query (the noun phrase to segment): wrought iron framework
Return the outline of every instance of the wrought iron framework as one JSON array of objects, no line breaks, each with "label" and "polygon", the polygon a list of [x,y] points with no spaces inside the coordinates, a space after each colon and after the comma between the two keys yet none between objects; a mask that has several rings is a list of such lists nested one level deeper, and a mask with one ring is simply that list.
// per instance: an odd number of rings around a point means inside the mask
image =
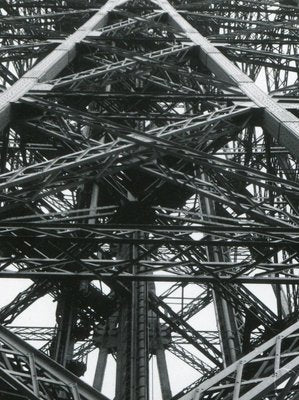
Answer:
[{"label": "wrought iron framework", "polygon": [[[299,400],[299,245],[299,204],[298,157],[299,153],[298,6],[295,0],[201,0],[2,0],[0,4],[0,85],[0,152],[0,278],[31,279],[32,284],[0,309],[0,397],[7,399],[83,400],[108,399],[101,393],[105,376],[112,371],[106,360],[115,360],[115,400],[208,400]],[[57,304],[55,326],[19,326],[16,319],[34,303],[49,294]],[[88,354],[96,349],[98,353],[93,388],[78,378],[85,374]],[[175,357],[180,364],[179,379],[172,373]],[[157,376],[151,376],[149,362],[156,364]],[[191,367],[197,378],[191,383],[188,373]],[[267,301],[264,295],[265,290],[272,295]]]}]

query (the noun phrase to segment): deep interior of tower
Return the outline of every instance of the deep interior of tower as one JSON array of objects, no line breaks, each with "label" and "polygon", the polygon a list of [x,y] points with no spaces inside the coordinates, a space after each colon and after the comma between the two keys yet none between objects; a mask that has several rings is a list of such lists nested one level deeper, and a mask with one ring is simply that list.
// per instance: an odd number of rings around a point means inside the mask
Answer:
[{"label": "deep interior of tower", "polygon": [[1,0],[0,5],[0,311],[0,400],[299,400],[299,173],[299,101],[298,0]]}]

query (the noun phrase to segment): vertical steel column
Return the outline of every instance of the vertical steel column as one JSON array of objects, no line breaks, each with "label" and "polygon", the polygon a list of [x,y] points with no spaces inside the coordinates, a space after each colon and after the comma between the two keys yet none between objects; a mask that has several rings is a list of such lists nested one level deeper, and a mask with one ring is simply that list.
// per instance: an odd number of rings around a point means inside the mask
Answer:
[{"label": "vertical steel column", "polygon": [[[147,282],[133,282],[132,287],[132,363],[131,365],[133,378],[131,384],[132,391],[136,393],[136,400],[148,400],[148,383],[149,379],[148,372],[148,335],[147,331],[148,321],[148,297]],[[133,257],[137,258],[137,253],[136,249],[133,249]],[[136,274],[136,270],[132,272]],[[135,265],[132,269],[135,269]]]},{"label": "vertical steel column", "polygon": [[[150,310],[149,314],[149,318],[150,328],[152,332],[151,336],[152,340],[151,346],[156,357],[159,379],[160,387],[163,400],[170,400],[172,397],[172,393],[171,389],[167,363],[166,358],[165,349],[169,343],[165,344],[165,340],[163,344],[163,329],[160,321],[158,317],[154,312]],[[153,282],[149,282],[149,292],[156,295],[155,286]]]},{"label": "vertical steel column", "polygon": [[122,304],[120,308],[119,314],[119,318],[117,346],[117,357],[116,380],[116,387],[115,400],[126,400],[130,398],[131,364],[130,353],[131,355],[131,310],[129,302],[129,299],[123,299]]},{"label": "vertical steel column", "polygon": [[73,356],[74,346],[74,339],[72,333],[74,327],[76,316],[76,296],[74,288],[71,284],[70,286],[62,289],[62,298],[58,300],[56,315],[57,327],[57,334],[52,343],[51,352],[51,357],[60,364],[65,367],[69,367]]},{"label": "vertical steel column", "polygon": [[101,392],[104,379],[107,362],[108,354],[108,350],[106,347],[102,347],[99,351],[99,353],[96,367],[93,385],[94,388],[100,392]]},{"label": "vertical steel column", "polygon": [[[148,365],[149,354],[148,337],[148,295],[147,282],[132,282],[129,287],[130,289],[130,297],[124,298],[120,307],[117,359],[116,396],[116,400],[148,400],[148,384],[149,380]],[[138,272],[138,267],[134,262],[138,257],[138,250],[136,245],[122,245],[119,251],[121,258],[126,258],[131,260],[130,272],[134,274]],[[135,231],[131,237],[136,240],[139,234]],[[132,196],[129,194],[129,204],[133,205]],[[138,214],[139,210],[136,209],[135,218],[139,218]]]},{"label": "vertical steel column", "polygon": [[[131,367],[132,374],[131,387],[132,392],[131,397],[132,400],[148,400],[149,396],[149,367],[148,369],[149,357],[148,328],[148,283],[144,281],[132,282],[132,352],[131,357],[133,357]],[[132,275],[136,274],[141,271],[135,261],[138,257],[139,253],[137,245],[132,245]],[[137,121],[135,123],[137,129],[141,131],[145,131],[145,125],[143,121]],[[135,81],[136,88],[142,89],[143,83],[138,77]],[[142,212],[138,216],[138,210],[136,210],[138,223],[144,224]],[[140,238],[140,233],[134,231],[133,238],[136,239]],[[137,200],[134,195],[128,194],[129,201]]]},{"label": "vertical steel column", "polygon": [[[237,360],[241,353],[240,341],[239,340],[236,320],[232,306],[220,295],[213,289],[214,304],[215,306],[215,312],[217,320],[217,324],[220,336],[220,341],[224,358],[224,365],[229,365]],[[223,248],[219,246],[208,246],[208,250],[207,255],[208,261],[215,262],[223,262],[224,260]],[[207,215],[205,219],[209,219],[208,215],[216,215],[214,203],[211,199],[203,198],[201,202],[202,212]],[[208,180],[207,176],[203,176],[203,179]]]},{"label": "vertical steel column", "polygon": [[[108,354],[108,350],[106,347],[102,347],[99,351],[93,384],[93,387],[100,392],[101,392],[104,379],[107,362]],[[99,193],[99,186],[95,183],[92,187],[89,216],[94,218],[96,214],[96,209],[98,205]],[[95,224],[97,219],[93,218],[88,221],[89,224]]]}]

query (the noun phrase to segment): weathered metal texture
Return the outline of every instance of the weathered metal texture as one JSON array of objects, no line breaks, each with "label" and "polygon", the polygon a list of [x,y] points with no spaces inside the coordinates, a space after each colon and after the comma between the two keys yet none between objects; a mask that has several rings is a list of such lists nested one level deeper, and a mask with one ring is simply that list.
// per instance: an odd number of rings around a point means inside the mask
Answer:
[{"label": "weathered metal texture", "polygon": [[[0,80],[4,90],[0,97],[1,156],[0,171],[0,278],[32,279],[33,283],[0,309],[0,319],[11,331],[0,328],[1,353],[0,396],[10,399],[21,398],[56,400],[101,399],[112,360],[116,360],[115,394],[110,389],[110,397],[119,400],[177,399],[266,400],[298,399],[298,274],[298,157],[299,153],[298,88],[298,4],[255,0],[202,2],[171,0],[116,0],[20,1],[10,0],[1,3],[0,38]],[[15,326],[15,319],[47,293],[57,302],[56,327],[33,327]],[[88,354],[97,347],[99,351],[93,389],[71,374],[84,375]],[[179,372],[173,372],[173,355],[179,362]],[[156,362],[157,376],[151,375],[150,362]],[[213,328],[207,327],[207,315],[213,314]],[[192,383],[189,367],[196,371],[197,379]],[[27,346],[26,339],[34,342],[40,351]],[[263,294],[265,289],[272,295],[268,301]]]}]

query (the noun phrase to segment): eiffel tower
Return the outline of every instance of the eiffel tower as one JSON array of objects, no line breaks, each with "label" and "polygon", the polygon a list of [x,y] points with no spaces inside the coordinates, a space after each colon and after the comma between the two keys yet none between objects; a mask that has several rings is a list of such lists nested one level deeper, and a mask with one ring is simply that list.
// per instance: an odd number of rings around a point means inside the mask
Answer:
[{"label": "eiffel tower", "polygon": [[[0,400],[97,400],[294,400],[299,399],[299,278],[298,157],[299,153],[298,4],[295,0],[64,0],[1,0],[0,124],[1,128],[0,288],[5,293],[8,280],[31,283],[0,309]],[[56,303],[55,325],[20,326],[18,319],[46,295]],[[88,354],[96,356],[93,382],[89,370]]]}]

